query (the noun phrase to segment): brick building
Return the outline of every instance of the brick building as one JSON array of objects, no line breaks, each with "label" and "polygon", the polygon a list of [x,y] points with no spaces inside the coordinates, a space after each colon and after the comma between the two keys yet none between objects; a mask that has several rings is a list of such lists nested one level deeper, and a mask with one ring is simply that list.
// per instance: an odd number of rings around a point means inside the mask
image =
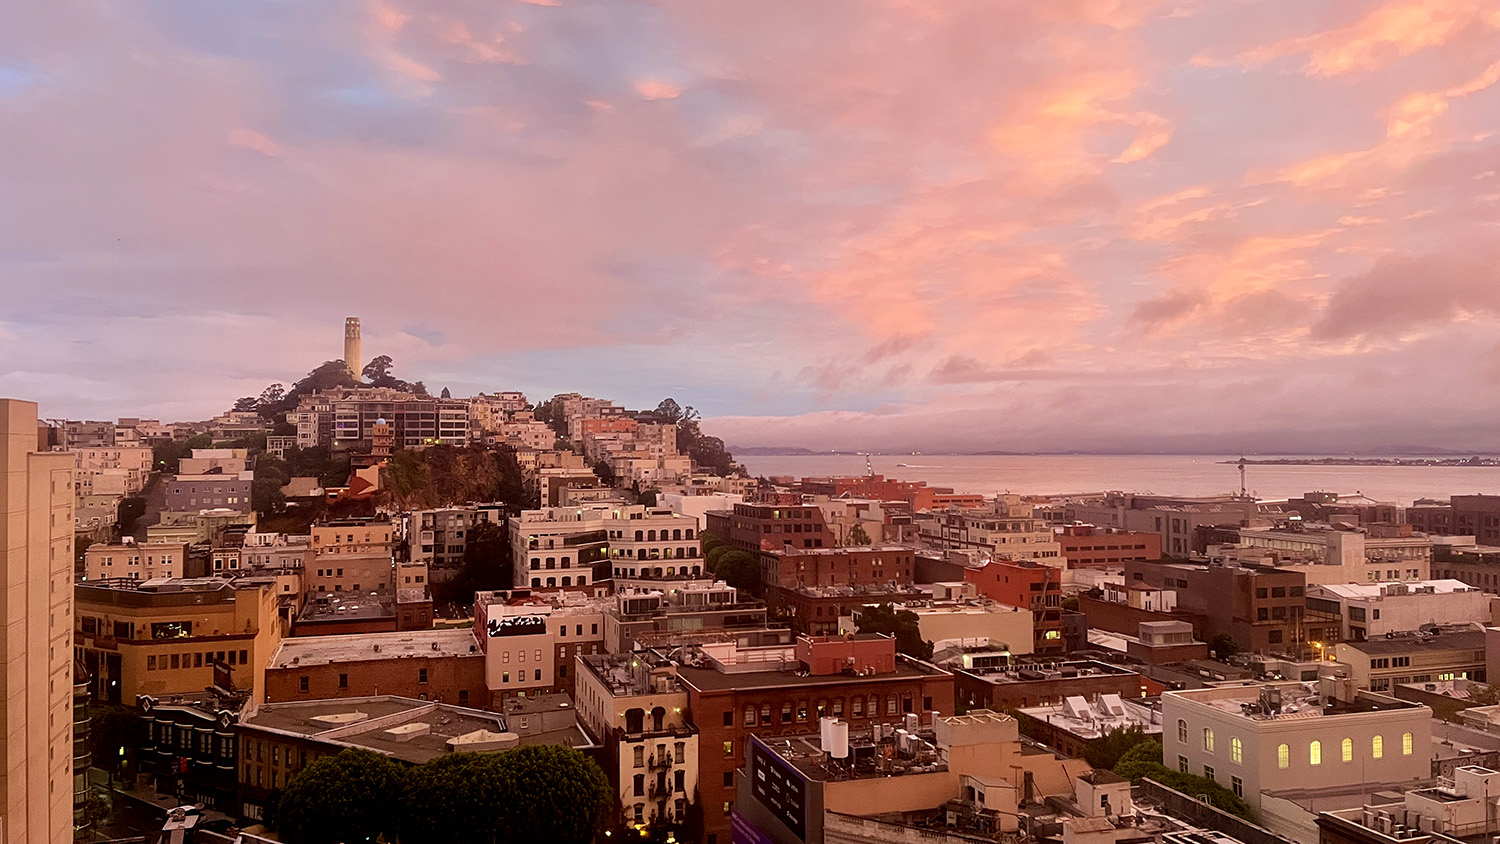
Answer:
[{"label": "brick building", "polygon": [[706,514],[706,529],[736,548],[754,554],[762,550],[782,549],[788,546],[795,549],[834,548],[838,543],[826,523],[822,511],[814,505],[775,505],[738,503],[729,511],[711,511]]},{"label": "brick building", "polygon": [[831,586],[909,584],[913,582],[915,548],[895,545],[826,548],[776,548],[758,552],[763,581],[768,588],[767,596],[774,603],[778,601],[776,592],[804,587],[827,587]]},{"label": "brick building", "polygon": [[699,731],[699,791],[705,810],[706,844],[730,844],[730,816],[735,800],[734,773],[745,764],[749,737],[804,735],[824,715],[838,717],[864,729],[875,723],[898,724],[905,713],[953,712],[953,676],[945,670],[895,653],[894,639],[876,635],[852,637],[800,637],[793,647],[739,649],[731,644],[708,646],[678,668],[679,681],[688,694],[689,715]]},{"label": "brick building", "polygon": [[1062,570],[1028,560],[1012,561],[997,560],[979,568],[965,568],[964,581],[974,584],[979,593],[998,602],[1032,611],[1034,627],[1033,653],[1061,653],[1066,649],[1062,633],[1061,586]]},{"label": "brick building", "polygon": [[1147,677],[1122,667],[1091,660],[1054,663],[1012,662],[1007,656],[965,653],[945,661],[944,667],[953,671],[955,700],[970,708],[996,709],[1054,705],[1062,702],[1064,697],[1115,694],[1125,698],[1138,698],[1160,694],[1165,687]]},{"label": "brick building", "polygon": [[1154,533],[1124,531],[1087,525],[1067,525],[1056,530],[1062,554],[1066,559],[1068,568],[1114,568],[1131,561],[1157,560],[1161,558],[1161,535]]},{"label": "brick building", "polygon": [[1458,535],[1474,536],[1477,544],[1487,546],[1500,545],[1500,495],[1456,495],[1451,498],[1453,521],[1453,532]]},{"label": "brick building", "polygon": [[1141,583],[1161,589],[1176,591],[1177,609],[1206,617],[1206,627],[1199,633],[1208,640],[1222,633],[1230,636],[1241,650],[1260,653],[1303,654],[1309,650],[1309,638],[1306,626],[1305,575],[1300,571],[1252,565],[1203,565],[1180,563],[1165,564],[1138,562],[1125,565],[1126,586]]},{"label": "brick building", "polygon": [[482,708],[489,703],[484,670],[484,657],[471,629],[284,638],[266,667],[266,702],[278,702],[361,697],[385,694]]}]

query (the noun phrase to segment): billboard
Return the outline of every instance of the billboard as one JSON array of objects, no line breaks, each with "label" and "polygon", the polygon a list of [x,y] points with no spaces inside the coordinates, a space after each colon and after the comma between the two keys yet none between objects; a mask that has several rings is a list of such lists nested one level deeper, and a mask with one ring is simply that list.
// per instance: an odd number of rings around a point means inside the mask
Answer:
[{"label": "billboard", "polygon": [[749,772],[751,793],[755,800],[767,810],[800,840],[806,841],[808,781],[798,770],[752,735],[750,745],[750,759]]}]

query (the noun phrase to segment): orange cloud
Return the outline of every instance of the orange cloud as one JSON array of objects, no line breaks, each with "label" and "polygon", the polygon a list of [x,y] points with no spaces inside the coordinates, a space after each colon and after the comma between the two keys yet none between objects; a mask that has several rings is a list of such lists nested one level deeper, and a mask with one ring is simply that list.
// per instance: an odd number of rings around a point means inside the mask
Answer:
[{"label": "orange cloud", "polygon": [[1450,43],[1470,27],[1500,28],[1500,14],[1488,0],[1390,0],[1349,26],[1287,40],[1245,52],[1239,57],[1243,63],[1259,64],[1281,57],[1306,53],[1308,57],[1305,69],[1312,76],[1332,76],[1359,71],[1369,71],[1388,64],[1392,59],[1408,56],[1425,49]]},{"label": "orange cloud", "polygon": [[674,99],[681,95],[682,91],[679,87],[668,81],[656,79],[638,80],[633,87],[636,93],[646,100],[653,100]]},{"label": "orange cloud", "polygon": [[227,139],[230,145],[259,152],[269,157],[278,157],[280,153],[280,148],[274,141],[262,133],[246,128],[237,128],[229,132]]}]

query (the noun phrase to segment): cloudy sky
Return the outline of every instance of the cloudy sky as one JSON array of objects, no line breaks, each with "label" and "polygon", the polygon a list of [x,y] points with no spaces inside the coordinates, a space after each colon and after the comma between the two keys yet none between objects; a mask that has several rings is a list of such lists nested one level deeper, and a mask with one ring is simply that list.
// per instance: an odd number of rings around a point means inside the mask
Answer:
[{"label": "cloudy sky", "polygon": [[707,428],[733,444],[905,449],[1500,447],[1500,8],[1491,0],[540,0],[118,0],[0,3],[0,394],[40,400],[44,416],[200,418],[340,355],[343,317],[363,317],[365,356],[391,354],[398,376],[453,390],[578,391],[647,407],[668,394],[703,411]]}]

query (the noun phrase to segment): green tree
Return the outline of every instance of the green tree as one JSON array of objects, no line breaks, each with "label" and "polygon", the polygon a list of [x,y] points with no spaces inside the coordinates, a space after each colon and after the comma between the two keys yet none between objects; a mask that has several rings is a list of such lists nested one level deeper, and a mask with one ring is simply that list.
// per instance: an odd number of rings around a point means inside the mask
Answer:
[{"label": "green tree", "polygon": [[106,771],[113,777],[118,774],[119,767],[124,758],[120,752],[130,745],[134,731],[142,727],[134,709],[117,705],[97,704],[88,706],[89,725],[88,742],[93,766]]},{"label": "green tree", "polygon": [[285,496],[281,490],[289,481],[288,465],[285,461],[262,454],[258,460],[253,473],[251,495],[252,507],[261,518],[275,517],[285,511]]},{"label": "green tree", "polygon": [[860,523],[856,523],[850,531],[848,539],[848,544],[854,546],[867,546],[872,544],[871,538]]},{"label": "green tree", "polygon": [[1219,633],[1210,638],[1208,644],[1209,650],[1213,652],[1217,658],[1221,660],[1234,655],[1239,652],[1239,648],[1233,637],[1226,633]]},{"label": "green tree", "polygon": [[259,407],[259,402],[257,398],[253,396],[248,396],[237,399],[232,408],[232,412],[250,412],[257,411]]},{"label": "green tree", "polygon": [[391,386],[395,380],[391,374],[393,359],[387,355],[381,355],[372,359],[361,371],[362,378],[374,387]]},{"label": "green tree", "polygon": [[729,585],[743,592],[756,596],[761,594],[762,585],[759,565],[751,554],[741,550],[731,549],[719,556],[716,564],[710,567],[714,575]]},{"label": "green tree", "polygon": [[921,638],[918,615],[908,610],[894,610],[890,603],[865,608],[860,614],[857,621],[857,630],[861,633],[879,633],[895,637],[897,650],[912,657],[925,660],[931,658],[933,653],[933,643]]},{"label": "green tree", "polygon": [[453,753],[438,757],[410,771],[398,828],[399,840],[403,842],[441,841],[456,844],[493,844],[503,832],[509,801],[515,794],[515,786],[500,754]]},{"label": "green tree", "polygon": [[611,803],[611,790],[605,776],[596,763],[572,748],[553,745],[531,745],[502,754],[501,759],[511,789],[499,842],[556,842],[560,844],[587,844],[592,841],[602,811]]},{"label": "green tree", "polygon": [[1080,607],[1080,599],[1075,595],[1063,599],[1060,606],[1062,610],[1077,612]]},{"label": "green tree", "polygon": [[277,814],[278,829],[285,840],[294,844],[317,844],[371,840],[382,834],[394,834],[396,816],[400,809],[399,799],[405,783],[405,773],[396,763],[381,754],[365,749],[349,748],[336,755],[314,760],[288,783],[278,803]]},{"label": "green tree", "polygon": [[723,538],[712,532],[707,530],[702,530],[699,535],[701,551],[705,556],[715,548],[728,545]]},{"label": "green tree", "polygon": [[1467,706],[1488,706],[1500,703],[1500,688],[1495,685],[1480,683],[1471,683],[1468,688]]},{"label": "green tree", "polygon": [[278,382],[270,385],[263,391],[257,400],[255,409],[266,419],[272,419],[277,413],[282,412],[281,406],[286,397],[286,390],[283,384]]},{"label": "green tree", "polygon": [[84,569],[86,553],[87,549],[95,542],[90,536],[76,533],[74,546],[75,556],[75,568],[80,571]]},{"label": "green tree", "polygon": [[709,571],[713,572],[717,570],[717,566],[724,555],[736,550],[730,546],[721,544],[717,544],[708,551],[705,557],[705,564]]},{"label": "green tree", "polygon": [[451,393],[448,387],[445,387],[441,390],[439,398],[444,399],[452,399]]},{"label": "green tree", "polygon": [[658,502],[660,491],[656,489],[648,489],[638,494],[637,499],[637,503],[650,507],[656,507]]},{"label": "green tree", "polygon": [[674,424],[683,420],[683,411],[681,406],[672,398],[666,398],[660,402],[654,412],[654,415],[664,422]]},{"label": "green tree", "polygon": [[1124,728],[1112,728],[1099,738],[1088,743],[1082,755],[1093,767],[1103,769],[1113,769],[1123,755],[1143,742],[1158,744],[1155,740],[1147,736],[1139,724]]},{"label": "green tree", "polygon": [[601,459],[593,464],[592,470],[603,486],[612,487],[616,485],[617,479],[615,472],[609,462]]}]

